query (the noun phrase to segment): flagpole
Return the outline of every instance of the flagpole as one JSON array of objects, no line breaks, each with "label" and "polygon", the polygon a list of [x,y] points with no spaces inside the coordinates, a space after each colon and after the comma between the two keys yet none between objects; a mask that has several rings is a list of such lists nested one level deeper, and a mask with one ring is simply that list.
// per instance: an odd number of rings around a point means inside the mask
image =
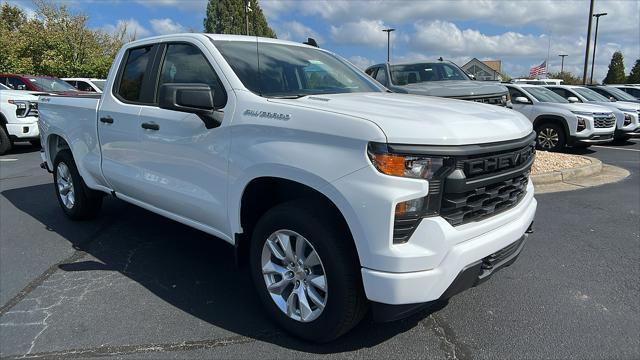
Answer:
[{"label": "flagpole", "polygon": [[545,72],[545,78],[548,78],[549,59],[550,49],[550,43],[551,37],[549,34],[548,41],[548,49],[546,61]]}]

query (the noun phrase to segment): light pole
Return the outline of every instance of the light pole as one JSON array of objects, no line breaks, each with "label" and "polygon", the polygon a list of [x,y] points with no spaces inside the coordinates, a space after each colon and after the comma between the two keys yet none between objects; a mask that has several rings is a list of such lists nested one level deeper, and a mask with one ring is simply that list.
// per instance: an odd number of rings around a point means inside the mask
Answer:
[{"label": "light pole", "polygon": [[588,31],[586,45],[584,65],[583,72],[583,84],[586,84],[588,67],[588,61],[590,46],[591,32],[593,13],[594,4],[595,0],[590,0],[590,6],[588,22]]},{"label": "light pole", "polygon": [[387,47],[387,63],[391,62],[390,61],[390,33],[396,30],[397,29],[391,28],[386,28],[388,29],[383,29],[382,31],[387,33],[388,42]]},{"label": "light pole", "polygon": [[599,19],[602,15],[603,16],[607,15],[607,13],[598,13],[593,15],[596,19],[596,24],[594,40],[594,46],[592,60],[591,72],[590,81],[591,85],[593,83],[593,79],[594,67],[596,53],[597,39],[598,31]]},{"label": "light pole", "polygon": [[562,75],[563,71],[564,58],[569,55],[565,54],[559,54],[561,55],[557,55],[561,57],[561,72],[560,72]]}]

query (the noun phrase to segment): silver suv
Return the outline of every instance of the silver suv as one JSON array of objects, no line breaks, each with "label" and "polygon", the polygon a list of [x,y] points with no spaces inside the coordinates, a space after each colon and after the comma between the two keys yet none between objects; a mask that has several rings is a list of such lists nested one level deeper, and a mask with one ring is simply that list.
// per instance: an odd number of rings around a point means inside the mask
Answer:
[{"label": "silver suv", "polygon": [[523,114],[532,121],[534,129],[537,134],[536,144],[539,149],[550,151],[560,151],[567,145],[585,147],[595,143],[608,142],[612,140],[616,125],[616,116],[613,110],[602,106],[587,104],[573,104],[563,98],[552,91],[541,86],[524,84],[507,84],[513,104],[513,109]]},{"label": "silver suv", "polygon": [[454,63],[446,61],[439,61],[435,62],[425,62],[402,64],[379,64],[369,67],[365,72],[393,92],[400,93],[451,98],[504,106],[509,105],[508,91],[502,84],[495,82],[474,81],[461,69]]}]

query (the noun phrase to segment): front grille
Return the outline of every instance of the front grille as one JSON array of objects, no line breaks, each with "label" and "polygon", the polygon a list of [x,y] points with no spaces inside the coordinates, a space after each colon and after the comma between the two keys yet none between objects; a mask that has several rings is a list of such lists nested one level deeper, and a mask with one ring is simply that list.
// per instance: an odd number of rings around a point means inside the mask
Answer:
[{"label": "front grille", "polygon": [[525,241],[525,237],[522,238],[490,255],[482,259],[482,270],[490,270],[499,265],[504,261],[513,255],[519,249],[521,244]]},{"label": "front grille", "polygon": [[499,96],[495,96],[476,98],[463,98],[464,100],[468,100],[487,104],[503,106],[506,106],[506,104],[503,100],[501,95]]},{"label": "front grille", "polygon": [[615,126],[616,120],[615,116],[612,114],[594,114],[594,124],[595,128],[609,128]]},{"label": "front grille", "polygon": [[528,182],[528,171],[525,173],[509,179],[473,189],[473,190],[461,193],[444,193],[442,201],[441,216],[447,220],[451,225],[455,226],[470,222],[475,221],[491,216],[515,206],[525,195]]}]

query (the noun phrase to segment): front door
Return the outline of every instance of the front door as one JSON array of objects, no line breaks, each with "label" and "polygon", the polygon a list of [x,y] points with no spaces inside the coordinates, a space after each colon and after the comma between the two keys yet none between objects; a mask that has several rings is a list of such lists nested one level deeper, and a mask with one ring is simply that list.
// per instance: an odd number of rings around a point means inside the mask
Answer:
[{"label": "front door", "polygon": [[159,65],[158,87],[168,83],[203,83],[209,85],[214,92],[214,104],[223,111],[217,111],[215,115],[223,125],[208,130],[201,119],[195,114],[162,109],[157,106],[142,106],[137,132],[140,136],[139,151],[135,156],[147,185],[144,191],[138,192],[140,200],[179,216],[195,221],[222,232],[228,234],[227,209],[227,164],[230,142],[230,131],[227,125],[232,113],[232,106],[227,103],[227,92],[212,65],[213,60],[208,60],[201,49],[194,44],[184,43],[163,44],[164,56]]}]

